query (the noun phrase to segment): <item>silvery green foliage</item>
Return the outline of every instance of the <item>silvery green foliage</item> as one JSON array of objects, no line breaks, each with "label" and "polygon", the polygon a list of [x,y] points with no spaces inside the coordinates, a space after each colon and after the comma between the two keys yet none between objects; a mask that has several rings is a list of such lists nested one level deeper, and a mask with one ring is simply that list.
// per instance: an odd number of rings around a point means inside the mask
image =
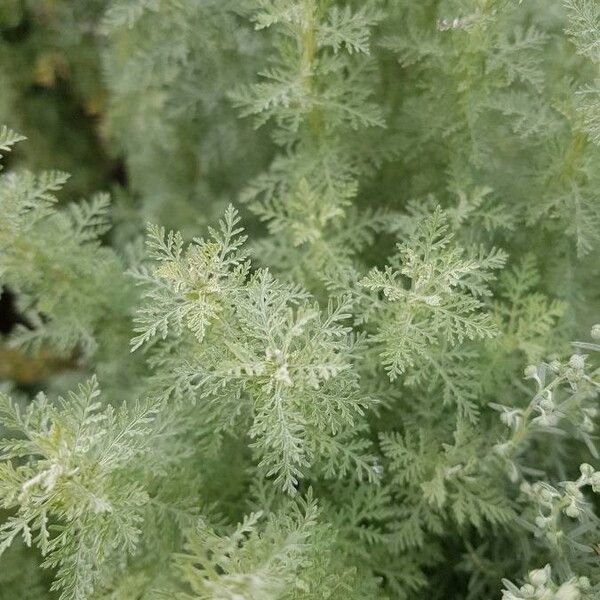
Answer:
[{"label": "silvery green foliage", "polygon": [[552,579],[552,571],[550,565],[546,565],[544,568],[534,570],[529,573],[525,584],[519,587],[507,580],[503,581],[505,588],[502,595],[502,600],[546,599],[551,600],[560,600],[579,599],[583,600],[594,597],[588,578],[584,577],[574,577],[563,583],[557,584]]},{"label": "silvery green foliage", "polygon": [[437,208],[434,213],[419,221],[409,240],[397,246],[397,253],[384,270],[373,268],[361,282],[362,287],[381,296],[377,299],[369,299],[368,318],[379,323],[372,339],[380,349],[380,359],[392,381],[410,369],[410,381],[417,383],[427,379],[430,386],[437,380],[441,382],[445,401],[455,403],[461,416],[475,420],[478,412],[474,402],[478,390],[472,387],[474,374],[468,372],[464,363],[469,361],[468,350],[462,350],[464,342],[494,337],[497,333],[492,317],[485,310],[481,298],[490,295],[488,286],[493,277],[492,271],[502,266],[506,257],[502,251],[475,249],[469,252],[453,244],[453,235],[448,232],[447,217]]},{"label": "silvery green foliage", "polygon": [[60,591],[60,598],[88,598],[109,563],[118,556],[133,552],[138,545],[143,508],[149,497],[140,482],[130,479],[127,474],[149,449],[156,408],[150,404],[138,404],[129,410],[124,406],[116,412],[109,406],[102,410],[96,379],[92,379],[66,398],[61,398],[54,405],[41,393],[25,410],[4,395],[0,399],[3,426],[10,432],[20,436],[3,438],[1,448],[2,452],[0,497],[3,508],[17,510],[2,526],[0,536],[0,551],[4,552],[18,535],[28,547],[35,543],[44,558],[44,566],[56,569],[56,578],[52,588]]},{"label": "silvery green foliage", "polygon": [[[297,265],[303,278],[312,285],[322,279],[324,270],[338,278],[352,246],[375,224],[368,219],[353,226],[347,211],[358,191],[358,178],[366,173],[385,151],[380,145],[379,134],[385,126],[383,111],[373,98],[378,81],[370,51],[370,29],[383,18],[379,0],[348,4],[342,8],[328,2],[282,0],[277,2],[259,2],[249,14],[259,33],[269,30],[278,49],[270,63],[263,66],[260,82],[240,88],[230,95],[243,116],[252,116],[257,127],[272,123],[274,143],[282,147],[265,172],[259,175],[243,190],[241,198],[259,218],[267,223],[272,236],[256,250],[258,258],[266,252],[273,257],[273,267],[286,271],[290,262],[290,243],[303,264]],[[342,232],[359,231],[355,236],[339,234],[340,227]],[[297,48],[296,52],[288,52],[289,47]]]},{"label": "silvery green foliage", "polygon": [[355,600],[590,600],[598,597],[600,463],[597,448],[600,382],[598,306],[599,177],[598,86],[600,11],[593,0],[368,0],[89,0],[8,0],[0,8],[0,142],[0,282],[14,297],[17,324],[0,342],[0,599],[137,600]]},{"label": "silvery green foliage", "polygon": [[236,212],[230,206],[218,230],[210,230],[211,239],[196,239],[185,248],[180,235],[150,227],[148,245],[158,265],[133,274],[146,287],[145,302],[137,318],[136,337],[131,341],[134,350],[160,336],[166,342],[155,345],[151,360],[165,369],[156,384],[160,395],[199,404],[215,431],[227,431],[250,419],[248,434],[260,459],[259,467],[285,491],[293,493],[304,472],[322,453],[338,453],[339,437],[348,448],[339,447],[340,460],[351,458],[358,476],[373,479],[375,475],[370,464],[372,457],[360,455],[363,444],[356,445],[357,455],[353,457],[350,432],[373,402],[361,392],[354,365],[357,342],[346,322],[350,316],[348,301],[332,302],[324,311],[300,287],[278,282],[266,269],[252,273],[241,248],[244,241]]},{"label": "silvery green foliage", "polygon": [[598,83],[600,79],[597,72],[600,61],[600,50],[596,33],[600,19],[600,10],[597,4],[588,0],[570,0],[564,3],[569,14],[570,22],[567,31],[576,47],[578,53],[590,59],[596,68],[596,77],[592,83],[580,88],[577,92],[578,97],[577,108],[583,122],[583,126],[593,142],[597,144],[600,140],[600,132],[598,118]]},{"label": "silvery green foliage", "polygon": [[[141,215],[171,227],[185,225],[184,212],[190,225],[198,220],[196,201],[201,197],[221,208],[223,194],[232,195],[254,170],[264,151],[253,143],[251,125],[241,125],[233,108],[224,98],[240,81],[252,77],[255,70],[254,56],[260,47],[243,25],[239,13],[246,3],[227,0],[125,0],[117,2],[103,2],[106,6],[99,23],[100,57],[110,95],[110,108],[106,127],[111,143],[125,153],[132,190],[144,196],[144,206],[139,208]],[[231,182],[229,192],[222,187],[224,180]],[[194,234],[193,226],[187,229],[189,236]],[[254,145],[252,153],[246,150]]]},{"label": "silvery green foliage", "polygon": [[[68,353],[76,345],[83,346],[85,353],[93,352],[97,345],[98,322],[106,313],[106,306],[112,302],[108,297],[99,297],[93,291],[123,278],[123,264],[111,249],[99,245],[98,240],[109,228],[108,212],[110,200],[108,194],[97,194],[90,200],[74,204],[63,210],[56,210],[56,194],[69,179],[69,174],[57,171],[49,171],[36,175],[27,171],[0,174],[0,242],[2,250],[0,257],[0,277],[2,282],[21,294],[23,310],[27,310],[28,318],[38,325],[35,329],[22,329],[15,337],[15,343],[36,346],[48,342],[62,353]],[[112,292],[116,304],[127,301],[127,288],[119,286]],[[5,148],[20,139],[3,130],[6,140]],[[29,265],[25,271],[22,267],[23,263]]]},{"label": "silvery green foliage", "polygon": [[11,148],[17,143],[24,140],[24,136],[21,135],[11,130],[4,124],[0,129],[0,150],[3,152],[10,152]]}]

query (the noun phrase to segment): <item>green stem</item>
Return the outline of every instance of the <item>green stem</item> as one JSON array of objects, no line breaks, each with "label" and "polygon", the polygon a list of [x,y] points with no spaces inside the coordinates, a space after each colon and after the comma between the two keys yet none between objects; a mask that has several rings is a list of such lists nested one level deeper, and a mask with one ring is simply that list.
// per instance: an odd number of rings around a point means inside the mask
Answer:
[{"label": "green stem", "polygon": [[[316,25],[317,11],[316,0],[304,0],[303,7],[303,19],[301,35],[301,41],[302,51],[300,69],[303,86],[306,94],[310,101],[314,91],[314,71],[316,59],[317,46],[316,41]],[[320,110],[316,108],[312,108],[309,113],[307,118],[310,131],[314,136],[318,135],[322,128],[322,115]]]},{"label": "green stem", "polygon": [[557,377],[555,380],[538,392],[532,400],[523,414],[521,422],[511,437],[509,441],[511,449],[509,456],[513,456],[520,445],[528,433],[530,424],[529,420],[533,411],[538,404],[540,399],[548,392],[552,390],[562,383],[565,377]]}]

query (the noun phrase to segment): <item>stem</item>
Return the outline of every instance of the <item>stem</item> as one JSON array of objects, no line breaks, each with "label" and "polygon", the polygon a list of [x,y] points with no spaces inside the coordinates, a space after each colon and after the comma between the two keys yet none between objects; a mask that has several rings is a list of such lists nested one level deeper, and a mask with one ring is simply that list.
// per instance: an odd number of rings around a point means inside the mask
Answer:
[{"label": "stem", "polygon": [[587,143],[586,135],[580,131],[575,131],[572,137],[571,142],[565,153],[563,166],[560,173],[560,177],[563,182],[568,182],[575,178],[578,161],[586,147]]},{"label": "stem", "polygon": [[523,414],[521,422],[511,437],[509,441],[511,448],[509,456],[513,456],[517,449],[524,439],[528,432],[530,424],[529,419],[533,411],[541,399],[543,398],[544,394],[552,390],[562,383],[565,377],[558,377],[537,393],[532,400]]},{"label": "stem", "polygon": [[[301,35],[301,39],[302,53],[301,57],[300,70],[302,82],[306,94],[309,99],[313,96],[314,79],[313,75],[317,48],[315,32],[317,7],[316,0],[304,0],[303,5],[303,19]],[[311,133],[316,136],[322,130],[322,115],[320,109],[314,108],[309,113],[307,119]]]}]

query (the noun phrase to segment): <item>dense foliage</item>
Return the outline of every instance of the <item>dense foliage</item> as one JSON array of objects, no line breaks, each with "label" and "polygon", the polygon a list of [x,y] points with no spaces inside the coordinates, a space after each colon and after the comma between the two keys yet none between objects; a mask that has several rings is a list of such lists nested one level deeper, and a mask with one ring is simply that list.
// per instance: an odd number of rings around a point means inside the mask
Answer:
[{"label": "dense foliage", "polygon": [[49,600],[365,600],[592,600],[600,598],[600,455],[596,447],[600,413],[600,3],[595,0],[3,0],[0,4],[0,313],[0,599]]}]

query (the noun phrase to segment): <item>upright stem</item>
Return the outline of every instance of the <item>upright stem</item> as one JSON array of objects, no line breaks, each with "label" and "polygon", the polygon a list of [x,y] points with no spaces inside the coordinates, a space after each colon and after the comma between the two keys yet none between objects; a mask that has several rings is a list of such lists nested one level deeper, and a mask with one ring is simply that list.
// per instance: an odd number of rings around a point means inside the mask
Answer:
[{"label": "upright stem", "polygon": [[[313,94],[314,78],[314,70],[317,49],[315,32],[317,15],[317,9],[316,0],[303,0],[303,7],[302,31],[301,38],[302,52],[300,69],[303,86],[305,90],[306,96],[310,99]],[[316,135],[320,132],[322,123],[322,116],[319,109],[312,108],[308,115],[308,121],[310,132]]]},{"label": "upright stem", "polygon": [[564,381],[564,377],[558,377],[536,394],[523,414],[521,422],[510,439],[511,450],[510,454],[511,456],[515,454],[529,431],[530,424],[529,420],[536,406],[546,393],[550,392]]},{"label": "upright stem", "polygon": [[587,143],[587,139],[584,133],[576,130],[573,134],[570,144],[565,153],[563,166],[560,173],[560,176],[563,181],[568,182],[572,180],[576,175],[578,162],[585,149]]}]

